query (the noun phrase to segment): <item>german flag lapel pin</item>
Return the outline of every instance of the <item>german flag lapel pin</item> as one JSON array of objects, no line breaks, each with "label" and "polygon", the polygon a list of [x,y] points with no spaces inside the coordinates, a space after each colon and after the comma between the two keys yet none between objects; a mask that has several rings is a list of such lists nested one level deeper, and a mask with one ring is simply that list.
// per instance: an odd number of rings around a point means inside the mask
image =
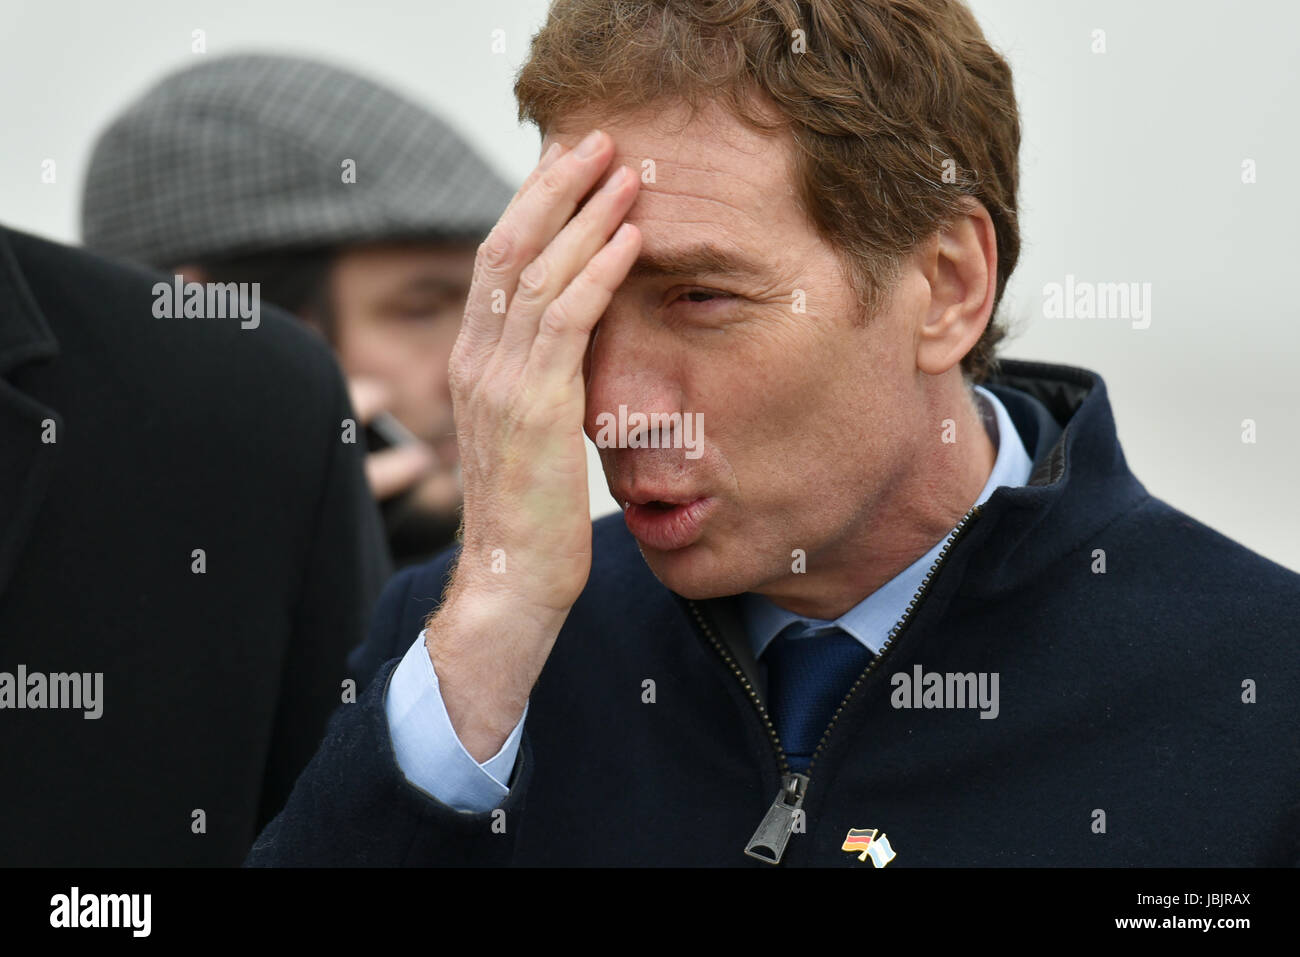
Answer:
[{"label": "german flag lapel pin", "polygon": [[859,860],[864,863],[869,857],[877,869],[886,866],[896,855],[886,835],[874,829],[859,829],[853,828],[849,830],[840,850],[852,853],[859,853]]}]

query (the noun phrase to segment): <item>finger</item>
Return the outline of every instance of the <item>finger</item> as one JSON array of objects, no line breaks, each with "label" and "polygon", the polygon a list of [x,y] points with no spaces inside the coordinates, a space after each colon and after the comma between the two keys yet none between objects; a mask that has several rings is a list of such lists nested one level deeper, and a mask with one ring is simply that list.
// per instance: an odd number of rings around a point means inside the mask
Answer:
[{"label": "finger", "polygon": [[[485,240],[478,248],[471,278],[471,291],[467,299],[466,309],[461,331],[458,335],[457,346],[464,348],[468,346],[472,352],[489,350],[495,343],[494,337],[480,337],[471,320],[471,308],[476,298],[474,292],[479,286],[483,268]],[[554,142],[543,154],[537,164],[513,196],[500,218],[504,218],[517,203],[520,197],[529,191],[538,178],[568,151],[562,144]],[[483,356],[475,363],[480,366],[487,356]],[[494,299],[489,305],[495,305]]]},{"label": "finger", "polygon": [[[509,202],[498,221],[510,212],[516,205],[520,197],[529,191],[538,178],[562,155],[568,150],[558,142],[554,142],[547,149],[540,158],[538,163],[526,178]],[[480,266],[478,258],[476,258],[471,284],[477,280],[480,272]],[[479,251],[482,251],[481,245]]]},{"label": "finger", "polygon": [[365,467],[368,482],[374,496],[380,500],[388,499],[409,488],[435,468],[436,460],[431,451],[421,445],[406,445],[373,453],[366,456]]},{"label": "finger", "polygon": [[581,374],[591,333],[607,308],[614,293],[622,283],[640,251],[642,237],[636,226],[625,223],[555,300],[547,308],[541,319],[537,335],[528,362],[528,372],[540,381],[563,382]]},{"label": "finger", "polygon": [[471,350],[470,366],[481,366],[500,338],[510,298],[514,295],[520,273],[562,229],[572,215],[582,197],[588,192],[609,164],[613,145],[610,136],[600,131],[593,131],[578,147],[555,158],[497,224],[479,249],[476,259],[476,277],[469,294],[462,333],[466,338],[465,347]]},{"label": "finger", "polygon": [[515,360],[521,365],[527,360],[543,313],[609,240],[633,203],[639,188],[639,180],[629,168],[619,164],[600,188],[537,258],[522,271],[505,323],[498,352],[499,358],[506,361]]},{"label": "finger", "polygon": [[503,216],[511,210],[517,203],[520,197],[527,193],[539,177],[562,155],[569,150],[558,142],[553,142],[542,155],[537,164],[511,199],[504,212]]},{"label": "finger", "polygon": [[347,387],[352,406],[359,422],[364,425],[368,423],[380,412],[386,409],[390,401],[390,391],[382,381],[370,378],[350,377],[347,381]]}]

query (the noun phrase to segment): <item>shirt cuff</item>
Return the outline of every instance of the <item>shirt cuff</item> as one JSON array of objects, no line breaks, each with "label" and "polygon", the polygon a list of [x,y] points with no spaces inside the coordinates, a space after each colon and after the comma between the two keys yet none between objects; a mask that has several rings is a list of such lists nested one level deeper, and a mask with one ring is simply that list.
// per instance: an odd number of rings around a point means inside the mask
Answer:
[{"label": "shirt cuff", "polygon": [[454,730],[441,695],[437,675],[425,646],[425,631],[421,632],[395,670],[388,688],[385,703],[390,735],[397,763],[407,780],[443,803],[460,811],[485,812],[501,803],[510,794],[506,783],[513,772],[528,706],[497,754],[480,764],[466,750]]}]

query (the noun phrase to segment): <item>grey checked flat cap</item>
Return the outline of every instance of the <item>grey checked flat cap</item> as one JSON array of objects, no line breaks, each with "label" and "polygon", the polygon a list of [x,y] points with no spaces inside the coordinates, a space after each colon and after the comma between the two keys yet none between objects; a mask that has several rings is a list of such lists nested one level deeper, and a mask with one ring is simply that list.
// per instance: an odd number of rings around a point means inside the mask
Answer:
[{"label": "grey checked flat cap", "polygon": [[[82,226],[85,245],[106,254],[158,267],[261,252],[395,239],[478,240],[490,231],[514,192],[458,134],[428,110],[370,80],[323,63],[280,55],[239,55],[214,59],[163,78],[104,130],[94,148],[83,197]],[[345,182],[345,163],[355,162],[355,182]]]}]

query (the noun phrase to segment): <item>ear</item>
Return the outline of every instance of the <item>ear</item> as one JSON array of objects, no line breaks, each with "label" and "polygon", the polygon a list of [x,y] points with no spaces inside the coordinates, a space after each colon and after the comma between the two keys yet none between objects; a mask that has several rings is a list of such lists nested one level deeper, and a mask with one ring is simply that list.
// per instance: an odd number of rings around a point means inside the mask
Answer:
[{"label": "ear", "polygon": [[949,226],[936,232],[920,249],[920,269],[930,288],[930,301],[917,335],[917,368],[928,374],[940,375],[957,365],[978,341],[990,320],[996,291],[997,263],[996,233],[986,208],[977,199],[968,201],[968,211]]},{"label": "ear", "polygon": [[197,264],[193,263],[186,263],[175,266],[170,272],[181,275],[183,282],[193,282],[202,284],[208,282],[208,276],[206,270]]}]

